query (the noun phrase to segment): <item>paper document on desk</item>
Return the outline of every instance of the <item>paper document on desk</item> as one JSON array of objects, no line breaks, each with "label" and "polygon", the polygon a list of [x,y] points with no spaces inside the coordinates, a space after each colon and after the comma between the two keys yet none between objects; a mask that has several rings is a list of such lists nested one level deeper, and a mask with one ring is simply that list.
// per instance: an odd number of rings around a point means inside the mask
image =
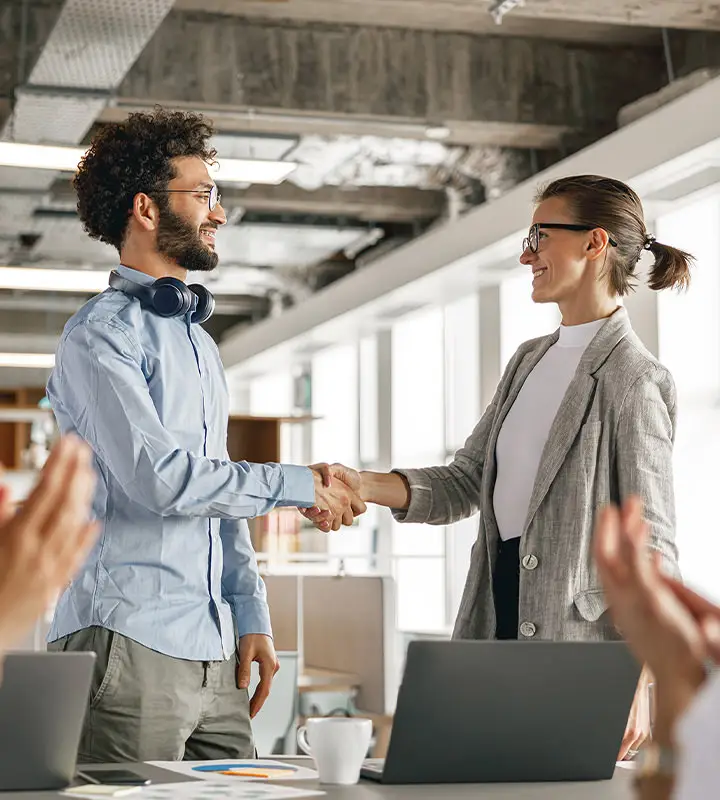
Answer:
[{"label": "paper document on desk", "polygon": [[154,766],[191,777],[215,781],[225,781],[236,782],[240,781],[289,780],[318,780],[318,773],[313,769],[291,765],[280,761],[268,759],[230,759],[218,761],[157,761],[147,762]]},{"label": "paper document on desk", "polygon": [[139,800],[292,800],[299,798],[323,795],[323,792],[256,783],[198,782],[200,781],[159,785],[152,785],[142,789],[141,793],[137,796]]}]

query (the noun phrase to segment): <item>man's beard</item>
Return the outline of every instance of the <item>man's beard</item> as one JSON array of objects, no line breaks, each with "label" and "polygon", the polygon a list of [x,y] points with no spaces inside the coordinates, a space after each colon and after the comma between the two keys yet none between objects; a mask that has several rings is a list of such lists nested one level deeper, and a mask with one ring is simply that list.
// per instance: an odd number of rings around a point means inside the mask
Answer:
[{"label": "man's beard", "polygon": [[157,247],[160,254],[176,262],[180,267],[190,271],[210,272],[217,267],[219,258],[216,252],[205,245],[201,239],[198,230],[168,207],[161,208],[160,213],[157,240]]}]

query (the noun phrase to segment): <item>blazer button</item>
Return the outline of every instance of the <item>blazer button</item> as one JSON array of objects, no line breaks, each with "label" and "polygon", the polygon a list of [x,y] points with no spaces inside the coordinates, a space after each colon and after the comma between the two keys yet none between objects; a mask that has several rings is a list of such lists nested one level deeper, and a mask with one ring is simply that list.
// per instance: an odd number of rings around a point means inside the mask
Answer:
[{"label": "blazer button", "polygon": [[522,565],[525,569],[529,570],[533,570],[537,568],[539,562],[537,558],[534,554],[530,554],[523,557],[522,561]]},{"label": "blazer button", "polygon": [[534,636],[536,632],[536,627],[533,623],[529,622],[523,622],[520,626],[520,633],[524,636],[530,638]]}]

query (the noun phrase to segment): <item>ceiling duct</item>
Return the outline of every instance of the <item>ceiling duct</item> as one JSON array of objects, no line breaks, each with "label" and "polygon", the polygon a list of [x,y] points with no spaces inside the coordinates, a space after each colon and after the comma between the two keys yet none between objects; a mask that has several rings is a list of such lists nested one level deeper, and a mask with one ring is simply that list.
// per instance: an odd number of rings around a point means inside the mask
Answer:
[{"label": "ceiling duct", "polygon": [[[25,84],[17,89],[12,113],[0,132],[0,141],[79,145],[174,4],[174,0],[66,0],[44,47]],[[0,173],[0,186],[19,186],[40,191],[49,190],[57,175],[54,171],[1,168]]]}]

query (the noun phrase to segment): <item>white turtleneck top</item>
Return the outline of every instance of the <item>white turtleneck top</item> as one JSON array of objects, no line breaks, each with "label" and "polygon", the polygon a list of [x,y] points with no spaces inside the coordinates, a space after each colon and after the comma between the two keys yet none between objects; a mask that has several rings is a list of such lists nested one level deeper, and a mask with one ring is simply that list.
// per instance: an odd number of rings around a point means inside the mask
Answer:
[{"label": "white turtleneck top", "polygon": [[527,378],[503,423],[496,445],[497,472],[494,490],[494,510],[502,540],[508,540],[522,535],[541,457],[554,420],[586,348],[607,320],[603,319],[575,326],[561,326],[558,341],[551,346]]}]

